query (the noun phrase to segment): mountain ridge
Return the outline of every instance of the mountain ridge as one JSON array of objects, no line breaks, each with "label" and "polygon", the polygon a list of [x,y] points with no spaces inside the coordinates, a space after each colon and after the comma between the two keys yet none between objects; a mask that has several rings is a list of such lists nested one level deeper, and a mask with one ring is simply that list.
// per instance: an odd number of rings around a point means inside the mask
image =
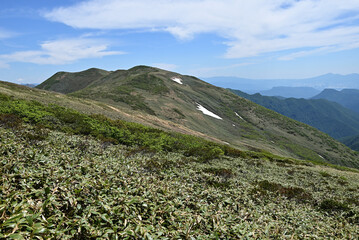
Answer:
[{"label": "mountain ridge", "polygon": [[324,89],[322,92],[311,98],[314,99],[324,99],[341,104],[341,105],[354,111],[359,113],[359,89],[343,89],[339,91],[335,89]]},{"label": "mountain ridge", "polygon": [[336,89],[350,88],[359,89],[359,74],[355,73],[345,75],[328,73],[323,75],[308,78],[298,79],[255,79],[235,77],[216,77],[204,78],[204,80],[214,85],[225,88],[237,89],[245,92],[254,93],[264,90],[272,89],[270,88],[279,86],[292,87],[310,87],[322,90],[326,88],[338,88]]},{"label": "mountain ridge", "polygon": [[[36,88],[53,91],[56,90],[56,92],[65,93],[65,94],[80,90],[86,87],[90,84],[96,79],[103,77],[111,73],[111,72],[96,68],[91,68],[77,73],[63,72],[59,72],[52,76],[47,81],[40,84],[36,86]],[[76,81],[73,80],[74,75],[76,75]],[[83,77],[80,77],[82,73]]]},{"label": "mountain ridge", "polygon": [[[332,139],[328,136],[319,132],[315,129],[292,120],[239,97],[227,90],[213,86],[195,77],[180,74],[146,66],[137,66],[127,70],[114,71],[99,79],[92,81],[88,86],[77,91],[72,91],[69,96],[77,97],[99,101],[122,111],[131,112],[135,115],[140,115],[149,121],[154,118],[160,121],[165,121],[170,125],[179,125],[196,132],[218,139],[224,143],[228,143],[241,149],[250,149],[258,151],[264,150],[278,155],[318,161],[329,161],[341,164],[348,161],[356,165],[355,153]],[[223,120],[215,119],[202,113],[198,109],[198,105],[219,116]],[[334,151],[328,151],[320,145],[330,144]],[[171,79],[176,78],[181,79],[182,84]],[[176,131],[176,127],[172,128]]]},{"label": "mountain ridge", "polygon": [[265,90],[258,92],[262,95],[267,96],[277,96],[287,98],[306,98],[304,99],[310,98],[320,93],[320,91],[314,88],[310,87],[287,87],[277,86],[279,87],[274,87],[269,90]]},{"label": "mountain ridge", "polygon": [[275,97],[263,96],[256,94],[250,95],[238,90],[231,90],[239,95],[284,115],[312,126],[328,134],[337,139],[348,137],[359,134],[359,114],[348,109],[337,103],[322,99],[297,99],[293,98],[285,99],[279,99]]}]

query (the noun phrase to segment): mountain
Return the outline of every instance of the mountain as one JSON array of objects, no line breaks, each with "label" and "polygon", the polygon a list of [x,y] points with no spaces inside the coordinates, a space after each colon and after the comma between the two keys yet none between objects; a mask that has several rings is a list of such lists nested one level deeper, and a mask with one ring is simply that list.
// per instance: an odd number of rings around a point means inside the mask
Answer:
[{"label": "mountain", "polygon": [[297,99],[293,98],[283,99],[279,99],[275,97],[262,96],[259,94],[250,95],[238,90],[231,90],[238,95],[279,113],[296,120],[312,126],[328,134],[334,138],[338,139],[359,134],[359,114],[341,106],[340,104],[321,99]]},{"label": "mountain", "polygon": [[[0,190],[0,239],[357,239],[359,215],[359,170],[329,164],[276,156],[265,152],[241,151],[225,144],[220,144],[197,137],[162,130],[118,119],[122,116],[137,119],[136,115],[127,116],[124,112],[105,103],[22,86],[0,81]],[[337,142],[328,138],[321,148],[348,155],[346,163],[350,163],[351,150],[343,148],[335,149]],[[176,82],[187,84],[191,79],[177,75]],[[311,128],[312,137],[324,135]],[[244,101],[251,106],[258,106],[248,101]],[[293,128],[289,122],[281,122]]]},{"label": "mountain", "polygon": [[21,84],[28,87],[32,87],[33,88],[37,86],[39,84]]},{"label": "mountain", "polygon": [[90,68],[90,69],[77,73],[59,72],[54,75],[44,82],[38,85],[37,88],[47,90],[54,91],[62,93],[69,93],[80,90],[86,87],[94,81],[102,77],[107,76],[110,72],[103,70],[94,68]]},{"label": "mountain", "polygon": [[318,89],[333,88],[338,89],[351,88],[355,88],[353,89],[359,88],[359,74],[347,74],[349,75],[334,74],[328,73],[330,74],[327,74],[311,78],[301,80],[297,80],[306,86],[310,86]]},{"label": "mountain", "polygon": [[340,141],[349,147],[354,150],[359,151],[359,135],[354,135],[356,136],[351,136],[345,137],[340,139]]},{"label": "mountain", "polygon": [[359,89],[359,74],[339,75],[341,74],[325,74],[317,77],[301,79],[252,79],[233,77],[219,77],[205,78],[204,80],[210,83],[220,87],[226,88],[237,89],[249,93],[254,93],[273,88],[278,86],[295,87],[309,87],[317,89],[322,90],[326,88],[334,88],[338,89],[349,88]]},{"label": "mountain", "polygon": [[326,99],[330,101],[338,103],[347,108],[359,113],[359,90],[357,89],[343,89],[340,91],[333,89],[324,89],[321,93],[313,97],[313,99]]},{"label": "mountain", "polygon": [[310,98],[320,93],[320,91],[316,89],[309,87],[273,87],[273,88],[269,90],[265,90],[258,92],[262,95],[267,96],[277,96],[287,98]]},{"label": "mountain", "polygon": [[[197,78],[146,66],[139,66],[126,70],[118,70],[90,81],[88,85],[77,91],[72,88],[67,89],[60,87],[61,92],[72,92],[67,96],[98,101],[115,110],[122,112],[122,116],[126,119],[162,129],[191,134],[229,145],[243,150],[266,151],[276,155],[312,160],[318,162],[327,162],[350,166],[358,166],[357,154],[320,131],[276,113],[240,97],[225,89],[213,86]],[[57,90],[53,83],[59,81],[76,81],[76,73],[71,73],[71,79],[67,79],[68,73],[58,73],[37,87],[47,86],[53,90]],[[84,72],[79,72],[79,79],[84,79]]]}]

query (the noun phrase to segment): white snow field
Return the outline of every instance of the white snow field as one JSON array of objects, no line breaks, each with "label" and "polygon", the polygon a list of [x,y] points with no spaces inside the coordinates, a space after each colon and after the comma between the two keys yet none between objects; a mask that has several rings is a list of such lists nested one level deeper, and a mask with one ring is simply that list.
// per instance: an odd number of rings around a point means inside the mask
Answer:
[{"label": "white snow field", "polygon": [[214,113],[208,110],[201,105],[197,103],[197,110],[202,111],[203,114],[210,116],[214,118],[222,120],[222,118]]},{"label": "white snow field", "polygon": [[175,82],[177,82],[177,83],[182,85],[183,83],[181,78],[176,77],[172,77],[171,80]]},{"label": "white snow field", "polygon": [[245,120],[236,112],[235,111],[236,116],[240,118],[241,120]]}]

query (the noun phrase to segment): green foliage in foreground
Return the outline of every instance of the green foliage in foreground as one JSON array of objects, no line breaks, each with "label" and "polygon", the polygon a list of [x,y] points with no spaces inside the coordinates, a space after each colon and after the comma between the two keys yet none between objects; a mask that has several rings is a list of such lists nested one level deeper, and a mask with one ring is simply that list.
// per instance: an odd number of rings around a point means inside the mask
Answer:
[{"label": "green foliage in foreground", "polygon": [[45,106],[33,101],[17,100],[5,95],[0,95],[0,219],[0,238],[21,239],[94,239],[98,238],[119,239],[254,239],[283,238],[291,239],[320,238],[357,239],[359,235],[359,176],[355,170],[348,171],[325,167],[308,162],[282,158],[264,152],[243,152],[227,146],[206,141],[196,137],[166,132],[132,123],[111,120],[99,115],[90,116],[68,109],[53,105]]},{"label": "green foliage in foreground", "polygon": [[187,157],[180,153],[152,152],[145,148],[124,146],[102,141],[90,136],[76,135],[51,130],[38,126],[26,124],[18,125],[3,121],[0,134],[0,238],[21,239],[190,239],[357,239],[359,235],[359,173],[342,171],[318,166],[299,166],[290,161],[271,161],[263,159],[246,159],[221,156],[217,159],[203,161],[198,157]]}]

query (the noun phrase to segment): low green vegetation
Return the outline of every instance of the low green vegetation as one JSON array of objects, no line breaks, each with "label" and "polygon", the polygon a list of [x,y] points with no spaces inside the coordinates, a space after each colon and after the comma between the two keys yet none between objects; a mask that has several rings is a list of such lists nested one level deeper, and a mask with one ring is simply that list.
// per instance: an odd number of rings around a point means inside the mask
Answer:
[{"label": "low green vegetation", "polygon": [[359,235],[359,173],[355,170],[334,168],[305,161],[278,157],[266,152],[246,152],[191,136],[169,133],[137,124],[116,120],[111,120],[100,115],[85,115],[73,110],[53,105],[46,106],[34,101],[21,100],[0,94],[0,207],[0,238],[13,239],[209,239],[357,239]]},{"label": "low green vegetation", "polygon": [[146,90],[151,93],[154,94],[164,94],[169,92],[169,88],[165,85],[163,80],[157,77],[150,74],[139,74],[141,75],[136,75],[130,79],[130,81],[126,84],[129,86],[144,90]]},{"label": "low green vegetation", "polygon": [[175,133],[170,133],[157,129],[144,126],[139,124],[127,122],[119,120],[112,120],[100,115],[88,115],[82,114],[74,110],[54,105],[50,105],[46,106],[34,101],[16,100],[8,96],[1,94],[0,97],[2,101],[0,108],[0,119],[5,126],[15,127],[22,124],[22,122],[34,124],[46,128],[54,130],[56,129],[71,134],[77,134],[90,135],[102,140],[117,144],[122,144],[128,146],[140,146],[149,150],[170,152],[183,151],[188,156],[195,156],[199,157],[203,160],[207,160],[212,157],[216,157],[225,153],[225,152],[232,155],[236,154],[238,155],[245,154],[238,150],[228,148],[230,147],[210,142],[197,137]]},{"label": "low green vegetation", "polygon": [[134,93],[134,89],[129,86],[123,85],[118,87],[117,87],[109,91],[105,91],[105,93],[101,92],[91,92],[93,91],[87,92],[80,91],[73,93],[69,94],[70,96],[87,98],[95,97],[101,99],[105,99],[112,102],[119,103],[124,103],[131,107],[131,109],[135,110],[139,110],[155,116],[155,112],[146,104],[144,97],[140,94],[138,94]]}]

